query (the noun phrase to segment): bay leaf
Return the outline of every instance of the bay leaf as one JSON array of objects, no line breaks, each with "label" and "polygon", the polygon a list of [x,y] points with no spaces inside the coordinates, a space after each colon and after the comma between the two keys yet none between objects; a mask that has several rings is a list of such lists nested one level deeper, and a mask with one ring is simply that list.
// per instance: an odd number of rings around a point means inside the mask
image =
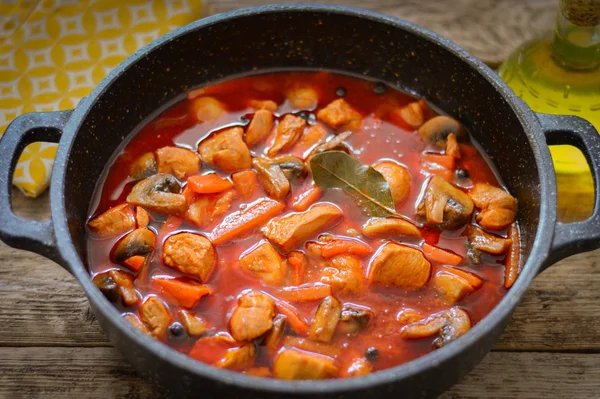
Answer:
[{"label": "bay leaf", "polygon": [[359,205],[365,209],[370,216],[383,217],[392,215],[400,216],[394,209],[394,203],[389,185],[383,175],[370,166],[362,164],[356,159],[342,151],[327,151],[313,155],[310,161],[311,171],[316,185],[321,189],[341,189],[355,199]]}]

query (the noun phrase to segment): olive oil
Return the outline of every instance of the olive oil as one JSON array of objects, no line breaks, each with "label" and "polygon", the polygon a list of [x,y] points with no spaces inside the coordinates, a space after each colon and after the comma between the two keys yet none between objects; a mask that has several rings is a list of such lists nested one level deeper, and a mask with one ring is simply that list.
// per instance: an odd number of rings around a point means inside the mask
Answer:
[{"label": "olive oil", "polygon": [[[520,97],[536,112],[575,115],[588,120],[600,132],[600,0],[561,0],[554,31],[520,46],[500,68],[500,75],[516,94]],[[593,180],[586,161],[582,153],[573,146],[550,146],[557,177],[559,196],[559,219],[563,221],[583,220],[591,215],[594,202]]]}]

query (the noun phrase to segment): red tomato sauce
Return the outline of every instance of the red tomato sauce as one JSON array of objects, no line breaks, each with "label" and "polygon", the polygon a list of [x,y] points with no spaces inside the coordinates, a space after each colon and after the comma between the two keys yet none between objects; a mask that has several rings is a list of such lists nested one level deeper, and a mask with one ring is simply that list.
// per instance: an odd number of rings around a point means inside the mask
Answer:
[{"label": "red tomato sauce", "polygon": [[[177,146],[196,151],[199,143],[213,132],[228,126],[247,126],[255,111],[247,105],[251,99],[272,100],[280,105],[274,115],[280,117],[290,112],[296,112],[285,99],[285,89],[295,85],[308,85],[317,91],[319,100],[317,108],[306,113],[309,123],[314,123],[316,112],[337,98],[341,87],[345,92],[344,99],[363,115],[362,125],[346,141],[354,150],[352,155],[364,164],[373,164],[380,160],[391,159],[406,167],[411,175],[410,192],[407,199],[395,210],[412,220],[419,221],[416,209],[432,171],[423,165],[419,155],[427,150],[437,152],[422,141],[415,130],[393,124],[382,115],[386,107],[399,107],[416,99],[392,88],[374,90],[375,82],[324,72],[283,72],[239,78],[205,87],[194,92],[147,124],[128,142],[107,168],[106,177],[98,183],[94,205],[90,213],[90,218],[124,202],[135,182],[128,176],[132,163],[143,154],[165,146]],[[432,343],[436,336],[422,339],[404,339],[400,334],[402,326],[397,320],[398,313],[407,309],[415,310],[425,316],[450,308],[448,304],[441,300],[429,282],[422,290],[412,291],[367,284],[360,294],[335,294],[341,303],[353,303],[370,308],[375,314],[365,329],[353,335],[335,334],[329,346],[341,349],[333,361],[342,369],[353,357],[364,355],[368,348],[376,348],[380,355],[371,361],[373,372],[410,361],[435,349]],[[250,235],[216,247],[217,263],[205,284],[214,292],[203,297],[192,311],[202,316],[211,325],[207,335],[228,332],[228,321],[241,292],[250,288],[278,297],[279,287],[270,286],[236,266],[239,257],[265,239],[258,229]],[[483,285],[456,304],[469,314],[473,325],[485,317],[507,292],[503,284],[505,254],[496,256],[484,254],[482,266],[471,266],[467,260],[466,238],[461,235],[463,228],[452,231],[441,231],[433,227],[421,227],[423,239],[396,237],[394,241],[419,249],[424,242],[450,251],[463,257],[459,267],[475,274],[483,280]],[[182,231],[208,235],[221,219],[202,229],[182,219],[151,212],[152,220],[149,227],[159,236],[144,279],[135,279],[134,286],[141,299],[137,306],[127,307],[119,301],[114,305],[124,313],[136,313],[142,298],[154,294],[160,296],[167,306],[174,321],[178,321],[178,303],[162,295],[149,284],[153,276],[185,276],[178,271],[165,266],[161,260],[162,243],[167,236]],[[340,190],[326,190],[319,201],[335,204],[344,211],[344,219],[335,226],[315,235],[311,240],[322,234],[332,234],[338,237],[352,237],[370,217]],[[456,169],[466,169],[471,177],[462,180],[449,173],[452,182],[466,191],[476,183],[484,182],[502,188],[492,165],[473,147],[473,143],[467,143],[461,159],[456,160]],[[116,268],[136,274],[125,266],[110,262],[110,251],[124,234],[105,238],[90,232],[88,236],[88,263],[92,276]],[[194,96],[210,96],[224,103],[227,111],[212,122],[198,123],[190,111]],[[162,340],[168,345],[187,355],[200,337],[174,336],[168,332]],[[305,302],[290,302],[309,327],[320,300]],[[287,204],[282,216],[291,211],[290,205],[297,196],[313,184],[310,175],[306,179],[293,182],[290,195],[283,201]],[[257,350],[253,367],[272,367],[273,356],[256,340]],[[253,198],[244,200],[238,195],[230,205],[229,214],[267,195],[262,188],[256,190]],[[303,283],[318,282],[321,271],[318,261],[312,261],[305,272]],[[227,344],[212,344],[206,346],[202,360],[215,359],[227,349]],[[272,133],[265,144],[250,149],[253,155],[261,155],[275,139]],[[361,240],[371,246],[374,252],[388,239],[371,239],[361,236]],[[231,175],[202,163],[201,175],[212,170],[227,179]],[[372,254],[360,258],[365,277]],[[442,267],[432,261],[432,275]],[[285,335],[297,335],[288,327]],[[300,155],[292,148],[288,154]],[[297,250],[306,251],[303,244]]]}]

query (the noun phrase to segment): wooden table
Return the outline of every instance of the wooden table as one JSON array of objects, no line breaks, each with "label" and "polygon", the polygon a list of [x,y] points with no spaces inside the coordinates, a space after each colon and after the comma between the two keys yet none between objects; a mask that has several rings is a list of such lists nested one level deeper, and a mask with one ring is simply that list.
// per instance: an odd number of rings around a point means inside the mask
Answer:
[{"label": "wooden table", "polygon": [[[70,398],[95,397],[138,398],[161,397],[159,390],[137,376],[131,366],[114,350],[97,323],[79,286],[71,276],[60,267],[37,255],[13,249],[0,244],[0,398]],[[590,398],[599,396],[600,386],[600,250],[572,257],[555,265],[535,280],[496,347],[473,372],[442,397],[447,398]],[[368,8],[410,20],[436,31],[459,43],[490,64],[497,65],[519,42],[553,22],[557,0],[487,0],[426,1],[422,0],[351,0],[342,3]],[[48,216],[48,194],[36,200],[27,199],[15,192],[14,207],[19,214],[38,219]],[[216,11],[222,11],[269,2],[263,0],[225,1],[216,4]]]}]

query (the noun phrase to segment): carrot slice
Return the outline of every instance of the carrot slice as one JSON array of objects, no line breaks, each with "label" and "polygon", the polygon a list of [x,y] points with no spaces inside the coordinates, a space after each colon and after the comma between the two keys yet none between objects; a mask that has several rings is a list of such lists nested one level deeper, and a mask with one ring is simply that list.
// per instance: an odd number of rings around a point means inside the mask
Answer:
[{"label": "carrot slice", "polygon": [[212,243],[216,245],[225,243],[235,238],[252,231],[261,226],[283,211],[285,204],[279,201],[273,200],[269,198],[263,198],[254,202],[244,209],[233,213],[227,216],[220,224],[215,227],[210,236]]},{"label": "carrot slice", "polygon": [[304,335],[308,332],[308,326],[307,324],[298,313],[298,311],[290,304],[286,302],[281,300],[277,300],[275,304],[277,309],[281,314],[285,315],[290,326],[297,334]]},{"label": "carrot slice", "polygon": [[176,300],[178,304],[188,309],[194,307],[200,300],[203,296],[211,294],[213,292],[208,286],[193,282],[187,282],[174,278],[158,278],[154,277],[152,281],[165,293],[166,293]]},{"label": "carrot slice", "polygon": [[349,240],[332,240],[324,245],[321,249],[321,256],[325,258],[330,258],[337,255],[342,254],[346,254],[355,255],[360,257],[368,255],[372,253],[372,248],[368,245],[364,243],[359,241]]},{"label": "carrot slice", "polygon": [[308,209],[311,205],[318,201],[322,194],[322,190],[315,186],[310,187],[310,188],[299,195],[292,201],[291,207],[295,210],[300,211],[304,211]]},{"label": "carrot slice", "polygon": [[246,170],[232,174],[233,183],[240,194],[245,201],[253,197],[255,191],[258,187],[257,173],[253,170]]},{"label": "carrot slice", "polygon": [[431,261],[439,262],[439,263],[452,265],[453,266],[457,266],[462,261],[462,257],[453,253],[431,245],[425,243],[422,245],[422,249],[426,257]]},{"label": "carrot slice", "polygon": [[233,187],[233,185],[231,181],[222,178],[214,173],[206,175],[194,176],[187,178],[187,185],[190,189],[199,194],[208,194],[219,193],[227,190]]},{"label": "carrot slice", "polygon": [[509,288],[513,285],[517,278],[519,274],[520,262],[520,244],[518,228],[516,223],[513,223],[509,229],[508,235],[512,242],[509,249],[509,254],[506,260],[504,284],[505,288]]},{"label": "carrot slice", "polygon": [[292,270],[291,280],[291,284],[296,285],[300,285],[303,280],[303,276],[307,263],[306,256],[302,252],[296,251],[292,251],[288,256],[287,260]]},{"label": "carrot slice", "polygon": [[422,153],[421,156],[421,160],[426,163],[435,164],[439,165],[444,168],[451,170],[455,169],[455,158],[449,155],[436,154]]},{"label": "carrot slice", "polygon": [[470,285],[474,288],[479,288],[483,284],[483,280],[478,276],[473,273],[460,269],[453,267],[446,266],[442,266],[441,269],[447,272],[458,276],[463,278],[468,281]]},{"label": "carrot slice", "polygon": [[285,300],[290,301],[295,301],[299,302],[312,301],[319,300],[331,295],[331,286],[324,284],[310,284],[312,285],[294,286],[290,286],[279,290],[278,295]]},{"label": "carrot slice", "polygon": [[145,257],[140,255],[136,255],[129,258],[124,261],[125,265],[126,265],[131,269],[135,271],[138,271],[145,261]]}]

